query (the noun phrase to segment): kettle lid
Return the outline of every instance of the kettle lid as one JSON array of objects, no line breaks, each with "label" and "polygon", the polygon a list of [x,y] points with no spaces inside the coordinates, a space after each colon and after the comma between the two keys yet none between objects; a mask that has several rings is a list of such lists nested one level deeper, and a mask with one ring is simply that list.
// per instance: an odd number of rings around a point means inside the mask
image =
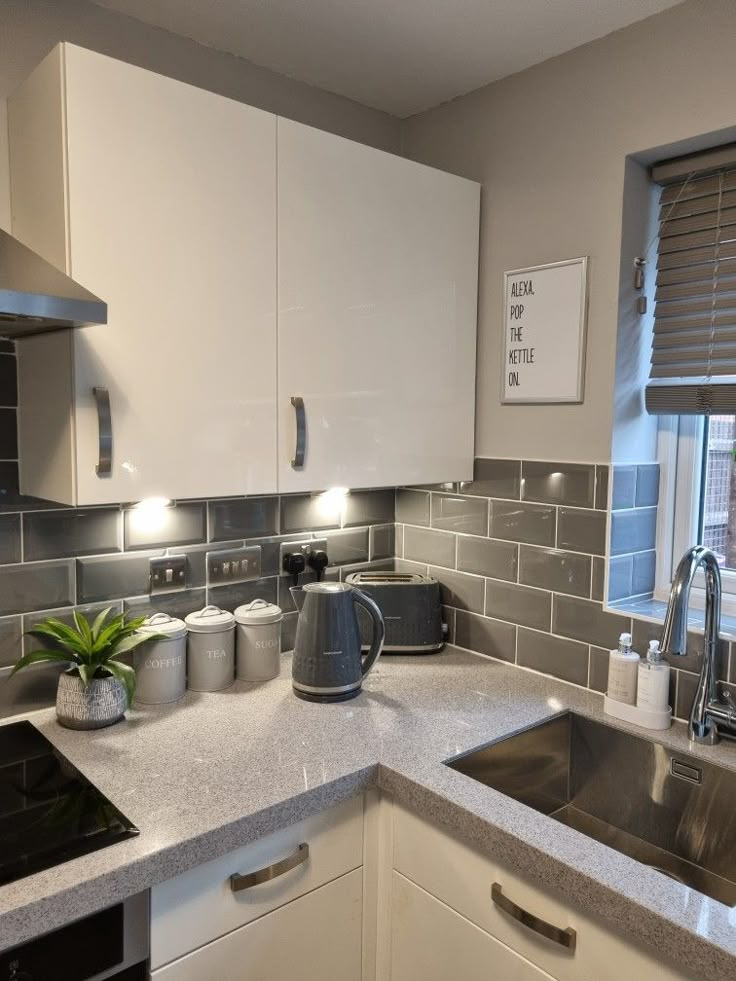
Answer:
[{"label": "kettle lid", "polygon": [[353,587],[343,582],[320,581],[305,584],[303,587],[304,592],[310,592],[323,594],[353,592]]}]

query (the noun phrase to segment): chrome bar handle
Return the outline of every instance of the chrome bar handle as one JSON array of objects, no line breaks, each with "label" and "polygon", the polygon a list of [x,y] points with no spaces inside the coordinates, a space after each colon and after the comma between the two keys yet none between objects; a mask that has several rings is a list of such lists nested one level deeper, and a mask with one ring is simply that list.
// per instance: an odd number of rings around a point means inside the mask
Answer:
[{"label": "chrome bar handle", "polygon": [[493,882],[491,893],[492,900],[502,911],[523,925],[549,940],[573,952],[576,946],[576,931],[572,928],[561,928],[547,922],[519,906],[503,894],[501,883]]},{"label": "chrome bar handle", "polygon": [[96,402],[98,421],[98,442],[99,446],[98,453],[98,462],[95,468],[97,476],[102,477],[110,476],[112,472],[112,446],[113,442],[111,412],[109,390],[105,387],[93,387],[93,393]]},{"label": "chrome bar handle", "polygon": [[292,870],[305,863],[309,857],[309,844],[301,843],[296,851],[288,857],[271,865],[247,874],[234,874],[230,876],[230,885],[233,892],[238,892],[272,880]]},{"label": "chrome bar handle", "polygon": [[297,470],[303,468],[305,460],[306,446],[306,414],[303,397],[295,396],[290,399],[291,405],[294,407],[296,415],[296,440],[295,453],[291,463],[292,468]]}]

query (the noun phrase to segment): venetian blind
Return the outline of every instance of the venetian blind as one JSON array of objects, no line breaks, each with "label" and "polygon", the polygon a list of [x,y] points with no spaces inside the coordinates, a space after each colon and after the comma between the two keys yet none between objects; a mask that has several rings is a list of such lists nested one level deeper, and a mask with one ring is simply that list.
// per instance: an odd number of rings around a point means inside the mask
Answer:
[{"label": "venetian blind", "polygon": [[703,173],[708,157],[696,161],[671,162],[653,170],[654,179],[668,180],[660,194],[654,329],[649,383],[646,390],[646,410],[656,414],[689,414],[736,413],[736,154],[718,150],[719,163],[725,158],[729,162],[713,172]]}]

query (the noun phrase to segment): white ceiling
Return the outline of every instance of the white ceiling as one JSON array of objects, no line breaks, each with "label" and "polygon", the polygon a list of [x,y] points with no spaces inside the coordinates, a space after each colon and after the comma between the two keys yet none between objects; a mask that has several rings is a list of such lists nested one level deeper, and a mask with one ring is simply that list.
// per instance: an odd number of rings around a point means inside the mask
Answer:
[{"label": "white ceiling", "polygon": [[94,0],[98,5],[113,9],[295,78],[403,118],[535,64],[673,6],[682,0]]}]

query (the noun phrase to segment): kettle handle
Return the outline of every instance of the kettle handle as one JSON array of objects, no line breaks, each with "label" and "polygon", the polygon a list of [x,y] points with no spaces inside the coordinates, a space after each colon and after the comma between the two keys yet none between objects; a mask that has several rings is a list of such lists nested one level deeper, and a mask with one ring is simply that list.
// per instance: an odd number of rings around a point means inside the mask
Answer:
[{"label": "kettle handle", "polygon": [[366,676],[372,668],[383,650],[385,635],[385,625],[383,616],[378,606],[373,599],[353,586],[352,593],[354,602],[364,607],[371,617],[373,628],[372,640],[368,653],[363,661],[362,668],[362,677]]}]

